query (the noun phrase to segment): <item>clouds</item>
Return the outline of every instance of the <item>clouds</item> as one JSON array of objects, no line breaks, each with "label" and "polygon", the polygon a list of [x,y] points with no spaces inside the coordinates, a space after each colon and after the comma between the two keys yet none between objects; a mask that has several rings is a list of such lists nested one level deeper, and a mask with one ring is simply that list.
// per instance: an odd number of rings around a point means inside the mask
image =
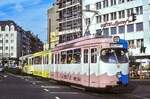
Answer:
[{"label": "clouds", "polygon": [[0,0],[0,20],[13,20],[18,24],[24,28],[22,29],[29,30],[30,30],[36,34],[38,34],[40,38],[44,41],[47,39],[47,9],[51,6],[54,1],[55,0]]}]

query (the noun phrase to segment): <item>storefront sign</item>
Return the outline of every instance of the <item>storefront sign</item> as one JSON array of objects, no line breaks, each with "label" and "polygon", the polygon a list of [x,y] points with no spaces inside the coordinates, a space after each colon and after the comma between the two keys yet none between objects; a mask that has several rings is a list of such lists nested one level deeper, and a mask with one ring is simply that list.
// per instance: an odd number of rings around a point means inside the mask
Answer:
[{"label": "storefront sign", "polygon": [[106,22],[103,24],[101,24],[101,26],[102,28],[114,26],[115,27],[121,25],[127,25],[125,24],[132,22],[128,19],[126,20],[119,21],[117,20],[113,22]]}]

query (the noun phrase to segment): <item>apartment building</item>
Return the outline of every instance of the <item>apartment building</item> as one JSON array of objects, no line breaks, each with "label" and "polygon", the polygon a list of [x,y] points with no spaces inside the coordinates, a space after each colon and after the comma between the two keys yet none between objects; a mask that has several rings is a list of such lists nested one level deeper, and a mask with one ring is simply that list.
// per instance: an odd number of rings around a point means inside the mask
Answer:
[{"label": "apartment building", "polygon": [[39,40],[39,38],[29,31],[26,31],[24,30],[13,21],[11,20],[7,20],[5,21],[0,21],[0,62],[1,64],[3,60],[8,61],[8,60],[11,61],[11,60],[14,61],[18,61],[18,58],[21,56],[29,54],[35,52],[43,50],[43,45],[42,41]]},{"label": "apartment building", "polygon": [[59,17],[57,21],[59,22],[59,34],[58,32],[59,36],[59,43],[61,43],[72,40],[78,38],[82,36],[82,0],[57,0],[58,9]]}]

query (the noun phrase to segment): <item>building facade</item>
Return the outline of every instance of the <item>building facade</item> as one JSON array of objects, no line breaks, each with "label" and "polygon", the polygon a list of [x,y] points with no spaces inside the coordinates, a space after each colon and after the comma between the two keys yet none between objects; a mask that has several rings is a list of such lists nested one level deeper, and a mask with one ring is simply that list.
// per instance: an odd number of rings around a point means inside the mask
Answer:
[{"label": "building facade", "polygon": [[128,40],[129,46],[129,55],[132,56],[136,56],[134,57],[139,58],[141,57],[150,59],[150,0],[82,0],[83,8],[81,9],[86,10],[92,10],[98,12],[98,14],[94,14],[96,15],[93,17],[94,13],[92,12],[83,12],[84,19],[83,22],[83,35],[84,35],[87,25],[90,24],[89,29],[90,34],[96,35],[94,34],[103,35],[107,35],[112,36],[117,35],[124,39]]},{"label": "building facade", "polygon": [[[39,51],[43,50],[43,43],[39,40],[40,39],[29,32],[24,30],[13,21],[9,20],[6,21],[0,21],[0,58],[1,62],[0,62],[1,64],[3,60],[8,61],[17,61],[19,57],[25,55],[30,54],[30,53]],[[35,42],[32,41],[34,40]],[[35,46],[32,45],[34,44]],[[33,48],[35,49],[32,49]]]},{"label": "building facade", "polygon": [[72,40],[78,38],[82,36],[82,0],[57,0],[58,10],[59,16],[58,20],[59,24],[59,43],[61,43]]},{"label": "building facade", "polygon": [[53,7],[49,8],[47,14],[48,12],[48,41],[49,47],[50,49],[55,47],[58,43],[59,40],[58,35],[58,27],[59,25],[57,20],[58,18],[58,12],[57,14],[58,9],[58,5],[54,4]]}]

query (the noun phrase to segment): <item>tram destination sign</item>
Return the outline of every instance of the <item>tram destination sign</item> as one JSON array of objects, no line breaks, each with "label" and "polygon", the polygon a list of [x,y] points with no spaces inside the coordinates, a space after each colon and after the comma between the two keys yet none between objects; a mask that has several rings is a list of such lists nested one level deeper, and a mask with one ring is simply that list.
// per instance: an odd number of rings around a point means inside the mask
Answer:
[{"label": "tram destination sign", "polygon": [[114,47],[112,48],[116,47],[123,48],[123,45],[122,44],[112,43],[111,42],[110,47]]}]

